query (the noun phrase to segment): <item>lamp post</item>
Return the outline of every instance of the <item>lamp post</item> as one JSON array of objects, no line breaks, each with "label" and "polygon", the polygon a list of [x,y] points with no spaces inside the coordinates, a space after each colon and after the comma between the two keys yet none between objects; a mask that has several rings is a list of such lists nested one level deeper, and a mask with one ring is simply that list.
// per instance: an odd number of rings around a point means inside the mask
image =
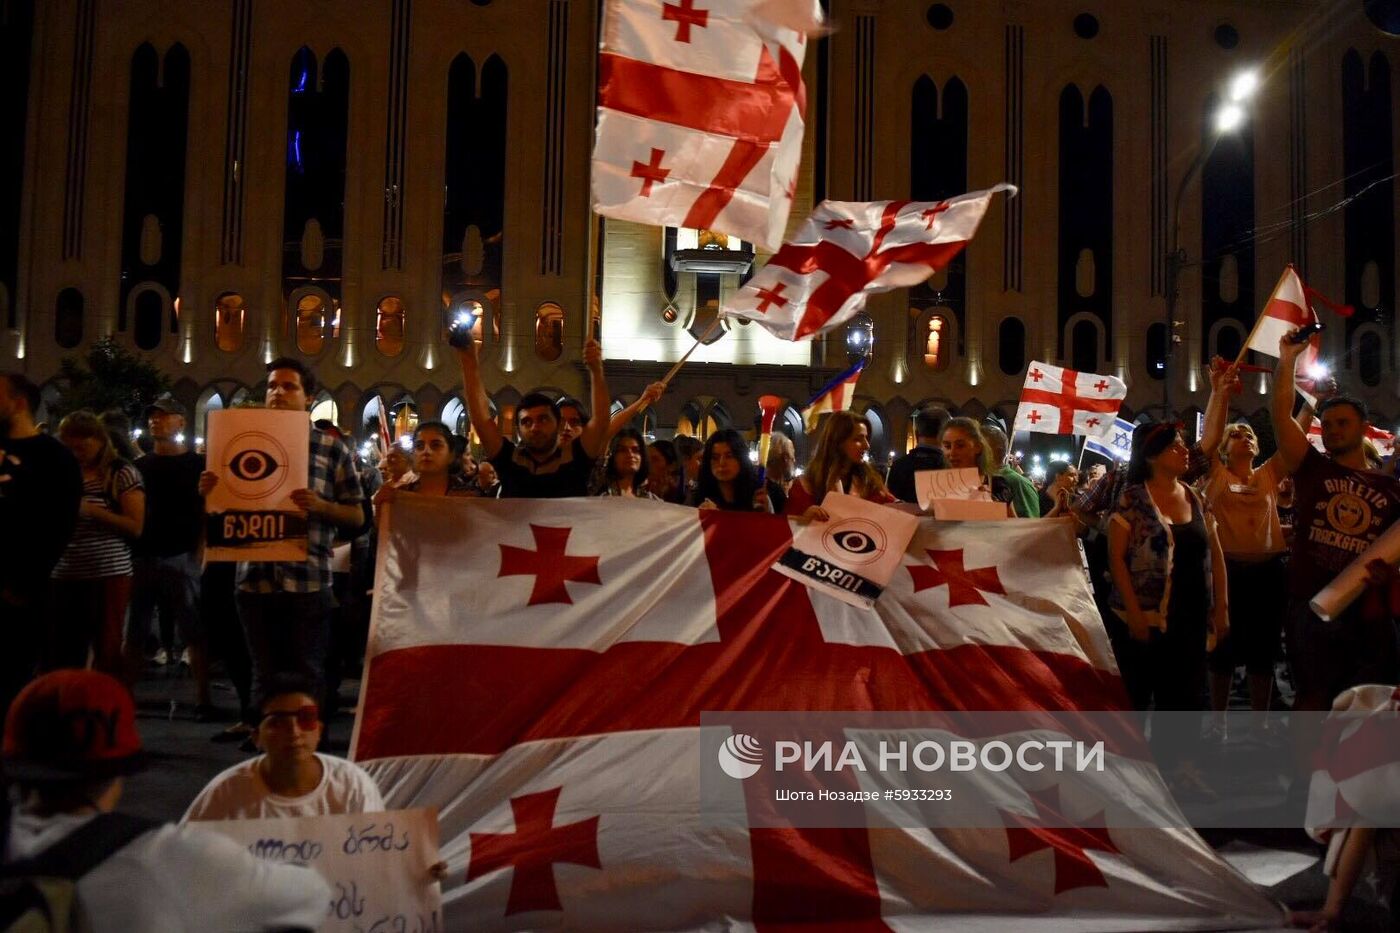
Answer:
[{"label": "lamp post", "polygon": [[1249,70],[1238,73],[1231,81],[1227,90],[1227,99],[1214,116],[1214,136],[1208,145],[1201,146],[1177,188],[1173,202],[1170,244],[1166,259],[1165,308],[1165,343],[1163,359],[1163,420],[1171,417],[1171,361],[1178,338],[1174,331],[1181,273],[1189,263],[1187,252],[1180,244],[1180,212],[1186,189],[1200,173],[1219,139],[1237,130],[1244,122],[1247,115],[1245,106],[1254,96],[1260,84],[1257,71]]}]

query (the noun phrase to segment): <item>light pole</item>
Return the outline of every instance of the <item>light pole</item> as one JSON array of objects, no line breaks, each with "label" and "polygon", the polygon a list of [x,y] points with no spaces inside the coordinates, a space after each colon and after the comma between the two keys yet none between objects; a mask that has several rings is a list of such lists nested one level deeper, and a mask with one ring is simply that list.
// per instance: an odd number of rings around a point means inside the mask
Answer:
[{"label": "light pole", "polygon": [[1187,188],[1200,173],[1219,139],[1237,130],[1244,122],[1247,115],[1245,106],[1253,97],[1260,85],[1257,71],[1249,70],[1238,73],[1232,80],[1227,89],[1226,101],[1214,115],[1214,135],[1209,144],[1201,146],[1176,190],[1173,205],[1170,244],[1166,259],[1165,304],[1165,341],[1163,361],[1163,420],[1169,419],[1171,411],[1171,361],[1178,338],[1174,331],[1181,272],[1188,264],[1188,256],[1185,249],[1180,246],[1180,215],[1182,202]]}]

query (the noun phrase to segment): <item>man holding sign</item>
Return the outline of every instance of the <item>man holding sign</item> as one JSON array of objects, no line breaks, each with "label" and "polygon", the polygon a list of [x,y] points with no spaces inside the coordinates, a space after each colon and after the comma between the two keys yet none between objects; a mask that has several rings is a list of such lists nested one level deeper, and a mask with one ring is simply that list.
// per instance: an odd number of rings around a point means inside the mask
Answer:
[{"label": "man holding sign", "polygon": [[[310,445],[307,487],[294,489],[289,497],[306,515],[307,556],[305,561],[240,562],[237,569],[237,605],[252,660],[252,694],[261,697],[272,674],[293,673],[306,677],[322,691],[331,613],[335,605],[332,593],[331,552],[337,528],[353,531],[364,523],[363,491],[351,452],[343,442],[313,425],[309,430]],[[265,407],[274,411],[307,412],[316,389],[315,376],[298,360],[283,358],[269,362]],[[207,471],[200,476],[200,492],[207,497],[221,481],[219,474]]]}]

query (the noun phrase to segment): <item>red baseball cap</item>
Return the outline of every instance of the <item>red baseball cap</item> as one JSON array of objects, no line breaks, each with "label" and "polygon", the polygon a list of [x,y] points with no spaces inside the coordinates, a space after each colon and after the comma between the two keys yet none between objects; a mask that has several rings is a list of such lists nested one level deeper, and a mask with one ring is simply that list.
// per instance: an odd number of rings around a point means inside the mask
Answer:
[{"label": "red baseball cap", "polygon": [[27,685],[14,700],[6,717],[3,742],[3,771],[11,780],[58,781],[123,775],[141,768],[141,742],[136,729],[134,700],[126,687],[114,677],[97,671],[70,669],[42,675]]}]

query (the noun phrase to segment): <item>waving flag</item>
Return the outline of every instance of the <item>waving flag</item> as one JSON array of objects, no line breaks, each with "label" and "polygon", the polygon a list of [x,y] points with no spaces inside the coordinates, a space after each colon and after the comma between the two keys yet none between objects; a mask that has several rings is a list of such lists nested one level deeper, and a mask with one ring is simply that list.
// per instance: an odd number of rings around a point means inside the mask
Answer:
[{"label": "waving flag", "polygon": [[1085,445],[1087,450],[1115,461],[1128,461],[1131,456],[1131,440],[1135,425],[1131,422],[1121,418],[1115,418],[1111,430],[1105,434],[1086,438]]},{"label": "waving flag", "polygon": [[598,115],[593,162],[593,210],[602,215],[651,224],[717,230],[773,249],[780,243],[790,209],[800,160],[805,94],[801,73],[806,33],[823,27],[817,0],[607,0],[598,63]]},{"label": "waving flag", "polygon": [[1115,427],[1116,417],[1126,395],[1126,384],[1114,376],[1080,372],[1034,361],[1029,367],[1021,395],[1013,429],[1045,433],[1109,436]]},{"label": "waving flag", "polygon": [[[383,524],[373,624],[353,750],[395,807],[432,806],[440,815],[447,929],[754,929],[916,929],[936,923],[982,929],[1215,929],[1277,926],[1281,912],[1188,829],[1113,829],[1122,810],[1175,811],[1155,768],[1140,762],[1113,796],[1093,803],[1112,810],[1095,829],[1053,827],[1027,815],[1012,826],[976,830],[751,828],[759,802],[724,774],[739,809],[737,819],[710,820],[701,809],[701,714],[742,716],[753,710],[1114,710],[1127,702],[1068,527],[1058,523],[1008,522],[994,531],[923,520],[875,611],[856,609],[769,569],[794,540],[788,521],[771,515],[707,511],[630,501],[429,500],[400,497]],[[1059,791],[1052,783],[1023,808],[1036,815]]]},{"label": "waving flag", "polygon": [[865,305],[867,295],[919,284],[947,265],[975,234],[995,192],[1017,190],[1005,184],[942,202],[823,202],[780,250],[726,304],[721,314],[752,320],[784,340],[802,340],[827,332],[859,312]]},{"label": "waving flag", "polygon": [[868,360],[862,356],[860,360],[828,382],[808,403],[801,412],[808,433],[816,430],[819,418],[822,413],[848,410],[854,397],[854,391],[860,375]]},{"label": "waving flag", "polygon": [[[1395,443],[1395,434],[1371,425],[1366,428],[1365,437],[1372,442],[1383,457],[1393,456]],[[1321,424],[1315,420],[1309,426],[1307,432],[1307,438],[1314,448],[1320,452],[1327,453],[1323,441]]]}]

